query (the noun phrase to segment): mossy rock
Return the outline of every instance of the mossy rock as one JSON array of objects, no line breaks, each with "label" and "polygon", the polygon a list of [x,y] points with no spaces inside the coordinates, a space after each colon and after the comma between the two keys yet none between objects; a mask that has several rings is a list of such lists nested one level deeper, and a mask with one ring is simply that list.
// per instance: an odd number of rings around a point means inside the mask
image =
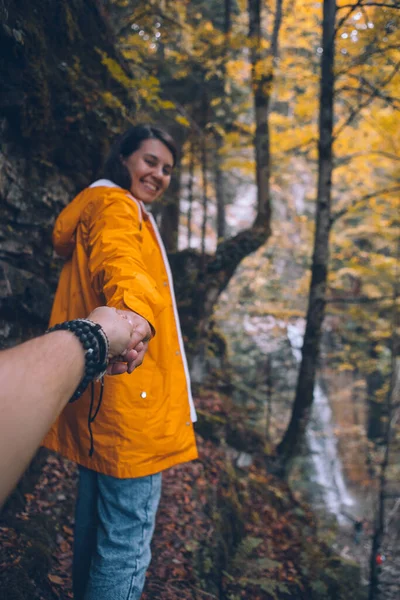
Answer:
[{"label": "mossy rock", "polygon": [[212,441],[218,445],[225,437],[226,421],[227,420],[222,417],[197,409],[197,415],[198,419],[194,426],[196,431],[203,439]]},{"label": "mossy rock", "polygon": [[[32,163],[40,161],[60,168],[77,178],[84,174],[85,180],[81,180],[78,185],[85,185],[88,178],[97,170],[109,143],[110,132],[116,133],[127,126],[126,114],[133,115],[134,103],[131,92],[107,66],[104,56],[115,63],[129,80],[126,68],[114,47],[112,38],[95,0],[74,0],[73,4],[39,0],[33,3],[28,0],[15,0],[8,4],[0,30],[0,41],[3,51],[0,60],[0,75],[4,85],[4,94],[0,109],[0,115],[5,116],[9,125],[9,135],[26,153]],[[115,98],[115,105],[110,106],[109,95]]]},{"label": "mossy rock", "polygon": [[13,517],[18,512],[22,510],[25,505],[25,494],[31,491],[37,482],[49,453],[50,452],[42,447],[36,454],[30,464],[17,486],[7,500],[3,507],[0,507],[0,514],[1,520],[7,520]]},{"label": "mossy rock", "polygon": [[43,514],[32,515],[28,520],[22,520],[14,516],[10,516],[6,525],[17,534],[19,555],[16,564],[11,563],[11,567],[0,573],[0,600],[33,600],[37,597],[34,591],[38,585],[47,581],[47,576],[52,566],[52,557],[55,546],[55,540],[58,523],[57,519]]},{"label": "mossy rock", "polygon": [[354,600],[366,600],[367,596],[367,591],[361,587],[360,574],[360,567],[356,562],[344,559],[335,555],[329,562],[327,567],[322,576],[321,579],[328,587],[329,594],[328,598],[335,600],[346,600],[350,597]]},{"label": "mossy rock", "polygon": [[25,600],[29,599],[32,600],[36,597],[35,590],[35,586],[24,569],[19,565],[17,565],[0,573],[0,600]]},{"label": "mossy rock", "polygon": [[240,420],[244,416],[238,412],[238,415],[232,415],[228,423],[226,438],[228,444],[239,451],[245,451],[243,452],[263,454],[265,446],[265,437],[247,426]]},{"label": "mossy rock", "polygon": [[316,540],[316,544],[308,544],[304,546],[301,556],[301,569],[303,576],[303,581],[309,590],[309,600],[348,600],[350,597],[353,600],[366,600],[366,591],[361,586],[361,579],[360,566],[356,563],[352,561],[344,559],[337,555],[323,543]]},{"label": "mossy rock", "polygon": [[232,553],[243,538],[245,529],[244,512],[240,498],[239,481],[233,469],[227,464],[221,476],[217,490],[209,489],[209,499],[207,510],[214,527],[213,544],[199,546],[194,556],[195,565],[194,569],[199,583],[199,587],[220,598],[221,575],[228,565]]},{"label": "mossy rock", "polygon": [[45,580],[49,571],[50,571],[52,562],[52,552],[51,547],[40,542],[32,541],[27,547],[24,553],[24,555],[21,561],[21,566],[29,577],[34,578],[36,583],[38,583]]},{"label": "mossy rock", "polygon": [[54,544],[54,532],[57,527],[57,523],[55,519],[47,515],[41,514],[36,514],[26,521],[15,518],[11,518],[8,522],[8,525],[13,527],[20,536],[36,542],[45,546],[50,547]]}]

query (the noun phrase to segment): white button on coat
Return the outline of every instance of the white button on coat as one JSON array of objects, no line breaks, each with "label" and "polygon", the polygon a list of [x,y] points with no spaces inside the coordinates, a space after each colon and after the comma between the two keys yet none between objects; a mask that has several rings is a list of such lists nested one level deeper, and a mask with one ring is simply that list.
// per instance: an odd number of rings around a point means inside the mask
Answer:
[{"label": "white button on coat", "polygon": [[144,391],[142,391],[140,395],[143,399],[147,397],[147,393]]}]

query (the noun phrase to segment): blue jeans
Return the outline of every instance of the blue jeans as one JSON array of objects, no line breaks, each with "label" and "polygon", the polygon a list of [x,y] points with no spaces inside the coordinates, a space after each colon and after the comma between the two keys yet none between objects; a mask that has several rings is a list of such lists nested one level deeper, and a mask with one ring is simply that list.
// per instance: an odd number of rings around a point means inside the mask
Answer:
[{"label": "blue jeans", "polygon": [[151,559],[150,544],[154,529],[156,514],[161,493],[161,473],[140,478],[120,479],[95,472],[79,466],[79,483],[75,517],[73,572],[74,600],[139,600],[144,586],[146,571]]}]

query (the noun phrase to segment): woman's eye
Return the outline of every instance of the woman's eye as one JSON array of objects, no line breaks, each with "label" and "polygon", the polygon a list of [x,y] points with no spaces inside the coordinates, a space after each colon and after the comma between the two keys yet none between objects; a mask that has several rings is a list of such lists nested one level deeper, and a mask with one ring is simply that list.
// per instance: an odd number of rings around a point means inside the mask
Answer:
[{"label": "woman's eye", "polygon": [[157,165],[156,164],[155,161],[154,161],[150,159],[145,159],[145,161],[148,165],[153,167]]}]

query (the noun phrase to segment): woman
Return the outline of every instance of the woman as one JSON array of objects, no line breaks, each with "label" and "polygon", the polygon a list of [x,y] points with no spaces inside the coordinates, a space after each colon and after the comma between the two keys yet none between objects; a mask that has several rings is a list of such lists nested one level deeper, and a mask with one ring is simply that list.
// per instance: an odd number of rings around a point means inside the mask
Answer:
[{"label": "woman", "polygon": [[73,575],[75,600],[136,600],[140,598],[150,557],[150,545],[161,489],[161,472],[168,467],[197,458],[192,422],[196,419],[168,261],[155,222],[145,208],[162,195],[169,185],[177,155],[174,140],[165,132],[152,126],[141,125],[132,128],[114,145],[105,164],[104,177],[79,194],[62,212],[56,222],[53,237],[56,251],[67,259],[61,274],[52,312],[51,323],[84,316],[96,307],[104,304],[134,312],[145,344],[151,338],[143,364],[134,374],[105,378],[102,404],[99,410],[95,405],[99,388],[87,393],[76,402],[68,405],[45,440],[45,446],[80,464],[76,514]]}]

